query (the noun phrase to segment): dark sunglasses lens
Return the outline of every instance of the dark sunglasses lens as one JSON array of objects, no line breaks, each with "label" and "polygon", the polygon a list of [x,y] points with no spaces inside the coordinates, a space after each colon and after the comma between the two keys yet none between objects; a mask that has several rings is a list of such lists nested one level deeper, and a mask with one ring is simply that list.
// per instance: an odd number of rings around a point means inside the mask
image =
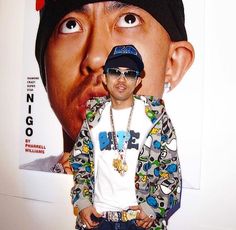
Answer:
[{"label": "dark sunglasses lens", "polygon": [[137,78],[138,74],[138,72],[134,70],[128,70],[122,71],[116,68],[110,68],[108,69],[107,70],[107,75],[109,75],[111,77],[118,78],[122,75],[124,75],[127,80],[135,80]]},{"label": "dark sunglasses lens", "polygon": [[108,68],[107,74],[113,77],[119,77],[121,73],[118,69],[116,69],[110,68],[109,70]]},{"label": "dark sunglasses lens", "polygon": [[135,79],[137,76],[137,72],[133,70],[129,70],[125,72],[124,73],[125,77],[129,79]]}]

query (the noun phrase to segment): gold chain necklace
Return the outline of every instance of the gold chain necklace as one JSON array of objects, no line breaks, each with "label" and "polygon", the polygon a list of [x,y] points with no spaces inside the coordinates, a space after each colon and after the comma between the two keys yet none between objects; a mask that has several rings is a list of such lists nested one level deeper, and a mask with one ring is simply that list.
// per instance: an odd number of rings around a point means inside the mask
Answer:
[{"label": "gold chain necklace", "polygon": [[113,166],[115,170],[123,176],[128,169],[128,166],[126,160],[126,151],[128,144],[128,143],[130,136],[129,131],[130,133],[130,127],[133,110],[134,106],[134,102],[133,102],[129,116],[126,133],[125,140],[122,149],[120,149],[118,148],[118,144],[117,137],[115,129],[113,117],[112,106],[110,106],[110,118],[112,129],[112,135],[114,146],[114,150],[117,150],[117,156],[114,160],[113,158]]}]

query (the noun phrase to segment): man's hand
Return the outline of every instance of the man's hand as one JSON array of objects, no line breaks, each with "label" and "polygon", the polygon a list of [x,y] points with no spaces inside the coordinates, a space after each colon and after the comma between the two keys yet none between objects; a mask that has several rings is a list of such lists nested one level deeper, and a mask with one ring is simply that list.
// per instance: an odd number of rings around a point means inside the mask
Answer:
[{"label": "man's hand", "polygon": [[92,229],[96,227],[99,223],[94,221],[91,219],[91,215],[93,215],[98,218],[100,218],[102,215],[97,212],[95,208],[92,205],[88,207],[83,209],[79,212],[80,217],[82,221],[86,226],[86,229]]},{"label": "man's hand", "polygon": [[64,152],[63,156],[61,157],[58,163],[60,163],[63,167],[65,171],[66,174],[72,174],[72,172],[69,161],[70,153],[68,152]]},{"label": "man's hand", "polygon": [[138,227],[141,227],[145,229],[149,229],[152,225],[154,221],[154,219],[150,217],[143,211],[141,206],[139,205],[135,206],[130,206],[129,209],[137,211],[137,210],[141,211],[137,214],[136,221],[136,223]]}]

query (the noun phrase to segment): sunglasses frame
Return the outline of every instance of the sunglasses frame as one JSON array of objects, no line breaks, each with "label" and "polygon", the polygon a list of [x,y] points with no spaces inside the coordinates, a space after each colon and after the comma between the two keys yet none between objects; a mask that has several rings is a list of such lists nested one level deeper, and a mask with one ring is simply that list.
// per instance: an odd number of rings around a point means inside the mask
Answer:
[{"label": "sunglasses frame", "polygon": [[[120,73],[119,76],[114,76],[113,74],[113,77],[116,77],[114,78],[119,79],[122,75],[125,79],[130,80],[135,80],[140,76],[140,72],[135,70],[129,69],[122,70],[118,68],[107,68],[105,72],[104,73],[110,77],[112,77],[108,75],[112,75],[108,73],[110,69],[111,70],[115,70],[115,71]],[[133,71],[135,73],[135,77],[128,76],[128,77],[124,74],[129,71]]]}]

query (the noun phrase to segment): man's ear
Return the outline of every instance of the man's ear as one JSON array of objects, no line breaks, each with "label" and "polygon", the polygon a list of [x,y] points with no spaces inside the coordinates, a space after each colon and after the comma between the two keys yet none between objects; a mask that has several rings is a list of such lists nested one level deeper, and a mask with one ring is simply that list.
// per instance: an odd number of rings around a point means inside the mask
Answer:
[{"label": "man's ear", "polygon": [[195,55],[193,46],[189,42],[185,41],[181,41],[177,42],[172,42],[170,46],[169,53],[168,61],[167,62],[166,71],[165,82],[167,83],[169,82],[171,86],[171,89],[175,88],[181,80],[194,61],[194,57]]},{"label": "man's ear", "polygon": [[101,77],[102,81],[104,85],[107,85],[107,80],[105,74],[102,74]]},{"label": "man's ear", "polygon": [[142,81],[141,77],[138,77],[136,82],[136,86],[137,88]]}]

